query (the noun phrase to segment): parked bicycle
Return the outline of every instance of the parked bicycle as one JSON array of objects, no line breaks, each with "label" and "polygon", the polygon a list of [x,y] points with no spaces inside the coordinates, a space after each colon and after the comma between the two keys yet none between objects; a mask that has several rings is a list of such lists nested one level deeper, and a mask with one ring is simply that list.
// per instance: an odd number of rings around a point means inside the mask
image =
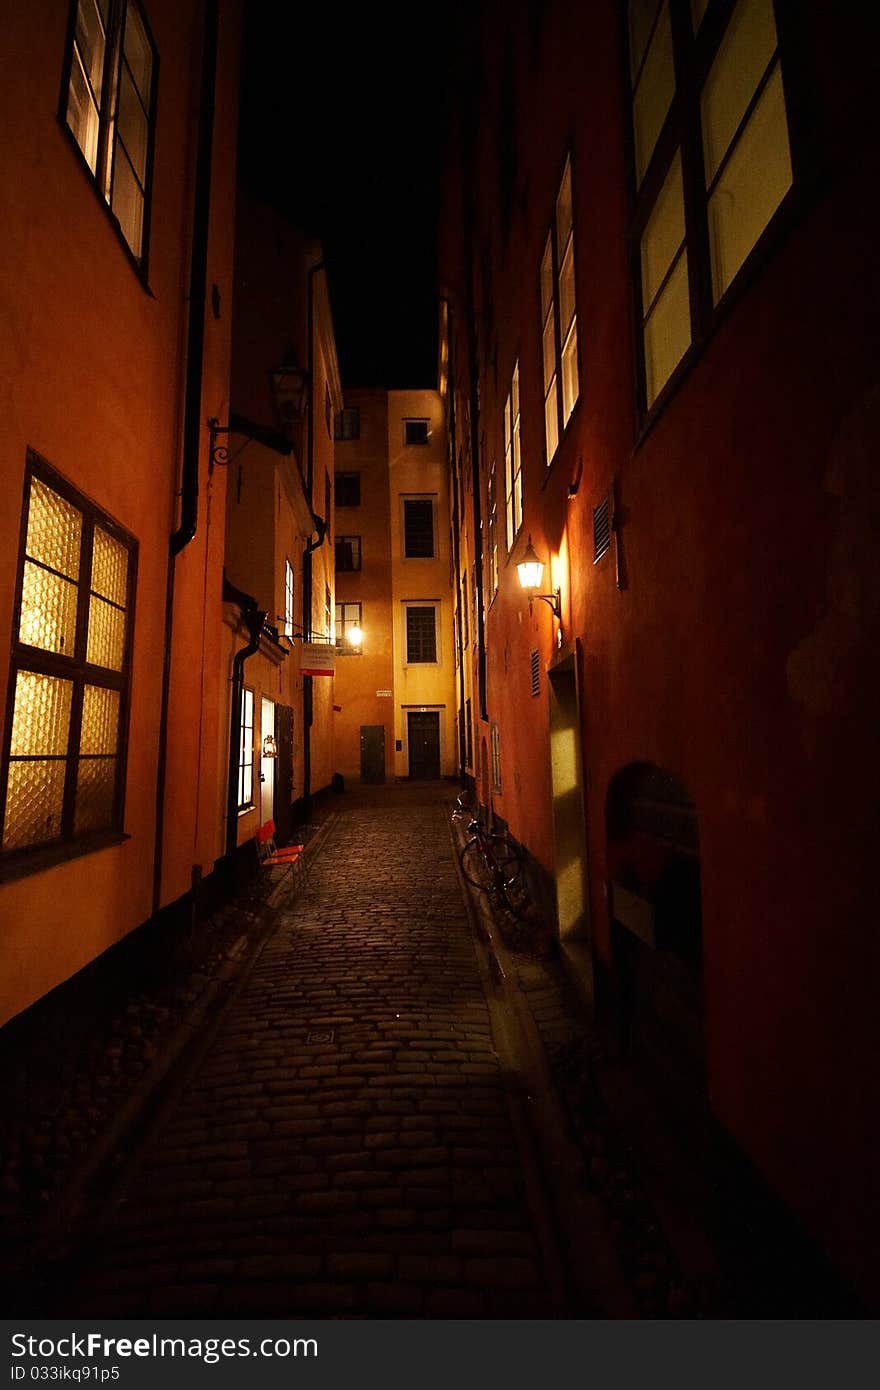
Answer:
[{"label": "parked bicycle", "polygon": [[468,803],[465,793],[457,799],[452,818],[468,820],[466,828],[469,837],[460,850],[459,861],[465,880],[480,891],[493,895],[500,904],[514,916],[520,916],[524,907],[523,858],[519,847],[505,835],[487,831]]}]

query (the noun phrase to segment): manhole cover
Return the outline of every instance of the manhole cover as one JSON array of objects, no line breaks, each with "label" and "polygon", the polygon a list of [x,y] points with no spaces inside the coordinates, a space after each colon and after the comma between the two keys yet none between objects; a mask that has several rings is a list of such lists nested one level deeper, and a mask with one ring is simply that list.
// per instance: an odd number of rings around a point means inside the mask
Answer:
[{"label": "manhole cover", "polygon": [[322,1030],[312,1030],[307,1036],[307,1044],[326,1044],[331,1043],[334,1039],[334,1029],[324,1029]]}]

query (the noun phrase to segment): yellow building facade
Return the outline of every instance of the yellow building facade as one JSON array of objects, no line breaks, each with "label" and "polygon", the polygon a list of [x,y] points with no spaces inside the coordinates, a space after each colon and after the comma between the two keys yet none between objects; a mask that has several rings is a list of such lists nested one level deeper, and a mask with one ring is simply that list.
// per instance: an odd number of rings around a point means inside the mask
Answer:
[{"label": "yellow building facade", "polygon": [[336,637],[339,650],[335,684],[337,765],[346,780],[372,783],[401,778],[432,779],[454,775],[458,767],[455,734],[455,666],[450,585],[450,546],[445,429],[440,395],[434,390],[365,391],[347,392],[336,445]]}]

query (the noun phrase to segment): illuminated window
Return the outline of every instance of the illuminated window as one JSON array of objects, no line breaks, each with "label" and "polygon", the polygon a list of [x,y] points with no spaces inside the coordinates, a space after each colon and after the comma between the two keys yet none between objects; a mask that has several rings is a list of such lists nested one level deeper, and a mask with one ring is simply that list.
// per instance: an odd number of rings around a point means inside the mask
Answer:
[{"label": "illuminated window", "polygon": [[350,646],[350,634],[353,628],[362,628],[362,606],[360,602],[335,603],[336,623],[336,634],[337,642],[341,647],[346,648]]},{"label": "illuminated window", "polygon": [[144,12],[136,0],[73,0],[70,38],[67,53],[61,115],[79,147],[102,198],[106,201],[125,241],[142,270],[146,269],[148,230],[149,190],[155,111],[157,55]]},{"label": "illuminated window", "polygon": [[294,633],[294,571],[289,559],[285,559],[285,573],[284,588],[285,592],[284,615],[284,635],[292,640]]},{"label": "illuminated window", "polygon": [[540,281],[546,458],[548,465],[554,456],[562,433],[569,419],[579,394],[572,198],[571,162],[567,159],[556,203],[555,213],[541,262]]},{"label": "illuminated window", "polygon": [[252,689],[246,688],[242,691],[241,724],[238,794],[238,811],[245,811],[253,806],[254,723],[254,693]]},{"label": "illuminated window", "polygon": [[638,189],[633,244],[636,249],[634,270],[639,288],[641,406],[650,410],[691,348],[706,340],[714,325],[716,309],[755,250],[795,182],[773,0],[716,0],[707,24],[708,0],[629,0],[629,43],[635,181]]},{"label": "illuminated window", "polygon": [[130,536],[59,477],[44,461],[29,453],[24,494],[25,532],[20,555],[10,671],[9,701],[12,714],[3,750],[1,863],[40,867],[76,847],[86,851],[122,829],[131,632],[136,544]]},{"label": "illuminated window", "polygon": [[506,532],[508,555],[512,549],[514,541],[522,525],[522,487],[519,386],[519,362],[514,365],[510,390],[504,407],[505,475]]}]

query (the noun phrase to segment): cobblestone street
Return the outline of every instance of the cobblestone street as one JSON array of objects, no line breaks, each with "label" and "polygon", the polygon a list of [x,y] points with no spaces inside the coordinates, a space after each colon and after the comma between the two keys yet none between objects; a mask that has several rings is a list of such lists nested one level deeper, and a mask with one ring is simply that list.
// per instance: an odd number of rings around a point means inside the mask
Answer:
[{"label": "cobblestone street", "polygon": [[249,899],[206,925],[210,949],[170,957],[164,986],[104,979],[107,1013],[82,1037],[64,1035],[65,1021],[97,1007],[101,987],[41,1006],[25,1036],[10,1035],[16,1086],[3,1180],[8,1308],[44,1316],[514,1317],[599,1318],[847,1315],[853,1306],[808,1245],[696,1135],[657,1129],[654,1104],[604,1052],[538,921],[502,921],[479,893],[466,897],[455,864],[447,784],[366,788],[337,797],[311,846],[307,884],[278,884],[264,907]]},{"label": "cobblestone street", "polygon": [[305,890],[295,894],[247,978],[224,1013],[214,1040],[135,1166],[65,1309],[80,1314],[268,1314],[474,1316],[546,1315],[563,1311],[559,1272],[548,1265],[536,1231],[467,916],[452,858],[446,798],[433,794],[342,813],[331,830]]}]

